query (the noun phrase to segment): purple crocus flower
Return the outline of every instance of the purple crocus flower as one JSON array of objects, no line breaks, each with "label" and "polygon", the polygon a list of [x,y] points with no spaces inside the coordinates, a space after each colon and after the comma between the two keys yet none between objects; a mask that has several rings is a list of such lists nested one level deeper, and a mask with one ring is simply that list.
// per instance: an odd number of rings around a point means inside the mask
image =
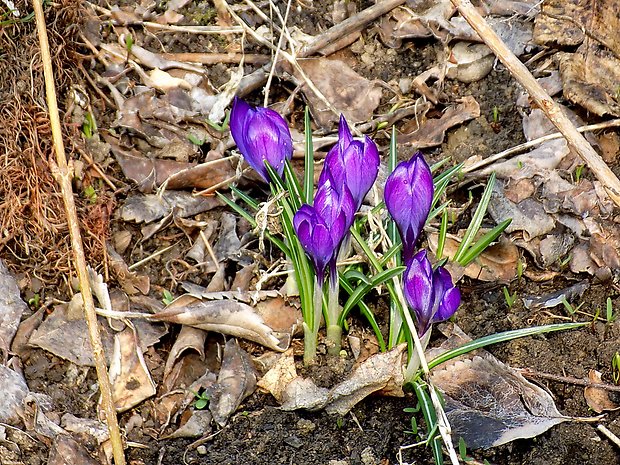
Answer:
[{"label": "purple crocus flower", "polygon": [[390,175],[386,181],[384,192],[385,203],[388,210],[398,227],[403,245],[403,259],[406,264],[412,258],[415,248],[415,244],[430,212],[434,191],[433,179],[430,169],[421,152],[417,152],[409,161],[401,162]]},{"label": "purple crocus flower", "polygon": [[295,215],[293,222],[296,233],[304,249],[311,259],[318,279],[322,281],[325,275],[325,270],[328,264],[334,261],[341,243],[352,224],[355,212],[355,203],[346,185],[340,194],[334,187],[330,178],[326,178],[325,182],[319,187],[312,206],[306,204],[302,205]]},{"label": "purple crocus flower", "polygon": [[293,150],[292,139],[287,123],[278,113],[270,109],[262,107],[253,107],[235,96],[232,107],[230,118],[230,128],[232,136],[245,160],[267,182],[271,181],[265,165],[266,161],[281,176],[283,172],[285,160],[291,159]]},{"label": "purple crocus flower", "polygon": [[361,205],[363,200],[375,181],[378,173],[380,158],[376,144],[366,135],[363,141],[354,140],[345,118],[342,114],[340,117],[338,143],[329,151],[325,159],[323,171],[319,179],[319,186],[323,183],[325,177],[330,174],[337,188],[344,185],[348,187],[356,204],[356,211]]},{"label": "purple crocus flower", "polygon": [[415,255],[408,264],[403,277],[404,294],[408,304],[415,314],[420,337],[426,333],[433,323],[444,321],[451,317],[459,307],[461,298],[459,289],[454,286],[449,272],[444,267],[438,267],[434,272],[428,259],[426,251],[422,250]]}]

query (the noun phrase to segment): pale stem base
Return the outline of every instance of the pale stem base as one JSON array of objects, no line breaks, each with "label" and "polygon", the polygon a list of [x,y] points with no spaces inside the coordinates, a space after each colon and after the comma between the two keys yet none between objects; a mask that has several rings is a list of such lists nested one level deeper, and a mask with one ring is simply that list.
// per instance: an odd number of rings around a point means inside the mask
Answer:
[{"label": "pale stem base", "polygon": [[331,355],[339,355],[341,348],[342,329],[338,324],[341,309],[338,300],[338,294],[339,288],[337,279],[332,280],[330,279],[328,298],[327,319],[327,335],[328,353]]}]

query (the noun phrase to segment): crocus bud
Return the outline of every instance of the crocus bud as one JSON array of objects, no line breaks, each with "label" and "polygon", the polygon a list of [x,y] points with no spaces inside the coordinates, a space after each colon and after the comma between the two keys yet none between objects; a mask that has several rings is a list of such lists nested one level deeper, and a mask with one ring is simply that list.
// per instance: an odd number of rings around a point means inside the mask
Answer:
[{"label": "crocus bud", "polygon": [[324,168],[319,179],[319,186],[329,171],[337,188],[345,184],[349,189],[356,205],[356,211],[361,205],[363,200],[375,181],[377,176],[380,162],[380,156],[376,145],[369,137],[365,136],[363,141],[354,140],[344,116],[340,117],[338,142],[328,153],[325,159]]},{"label": "crocus bud", "polygon": [[355,205],[352,197],[346,186],[341,195],[333,186],[328,178],[319,188],[315,197],[313,207],[304,203],[294,216],[293,224],[297,235],[304,249],[312,261],[318,280],[324,279],[326,266],[336,257],[341,243],[352,224],[355,212]]},{"label": "crocus bud", "polygon": [[400,163],[390,175],[386,181],[384,192],[385,203],[388,210],[398,227],[403,245],[403,254],[404,262],[408,263],[414,252],[417,239],[425,223],[430,211],[434,192],[433,178],[430,169],[421,152],[417,152],[409,161]]},{"label": "crocus bud", "polygon": [[285,160],[291,159],[293,150],[292,139],[287,123],[278,113],[270,109],[262,107],[253,107],[235,96],[232,107],[230,118],[230,128],[233,138],[245,160],[267,182],[271,181],[265,165],[265,161],[281,176],[283,172]]},{"label": "crocus bud", "polygon": [[456,311],[460,304],[460,290],[453,285],[449,272],[444,267],[438,267],[434,272],[425,250],[422,250],[413,257],[408,264],[403,277],[404,294],[408,304],[415,314],[418,327],[418,333],[421,337],[426,333],[433,323],[444,321],[451,317]]}]

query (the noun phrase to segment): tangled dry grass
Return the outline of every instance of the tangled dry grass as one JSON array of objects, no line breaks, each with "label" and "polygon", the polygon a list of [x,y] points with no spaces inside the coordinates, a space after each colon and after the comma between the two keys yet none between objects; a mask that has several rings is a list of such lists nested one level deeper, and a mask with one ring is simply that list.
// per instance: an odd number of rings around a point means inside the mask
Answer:
[{"label": "tangled dry grass", "polygon": [[[50,126],[46,107],[42,65],[39,56],[39,43],[34,21],[20,21],[0,27],[0,145],[3,149],[0,153],[0,256],[6,260],[8,266],[28,279],[35,277],[47,286],[57,287],[69,274],[71,254],[67,225],[61,196],[50,169],[49,159],[53,157]],[[58,93],[63,99],[72,85],[78,78],[72,71],[80,58],[76,51],[77,45],[66,38],[76,37],[75,29],[80,27],[81,10],[79,2],[61,0],[61,6],[47,9],[46,17]],[[85,248],[93,259],[100,259],[104,249],[105,239],[100,236],[107,234],[107,220],[102,224],[101,215],[93,214],[94,208],[86,202],[78,201],[82,229],[94,227],[95,234],[85,234]],[[75,136],[75,131],[67,124],[63,129],[65,133],[65,140]],[[16,2],[21,12],[30,11],[30,6],[24,2]],[[67,144],[70,156],[72,144]]]}]

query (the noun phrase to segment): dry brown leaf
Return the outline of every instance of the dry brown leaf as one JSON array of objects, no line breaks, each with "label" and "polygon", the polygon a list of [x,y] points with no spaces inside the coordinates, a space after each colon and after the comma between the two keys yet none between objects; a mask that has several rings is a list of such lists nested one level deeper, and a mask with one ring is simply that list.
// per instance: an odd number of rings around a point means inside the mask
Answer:
[{"label": "dry brown leaf", "polygon": [[588,27],[591,23],[592,10],[587,2],[579,0],[548,0],[542,3],[541,14],[537,15],[535,20],[534,35],[534,41],[539,44],[544,45],[550,45],[554,44],[572,46],[582,43],[584,39],[583,27]]},{"label": "dry brown leaf", "polygon": [[23,375],[0,363],[0,392],[3,392],[0,396],[0,423],[6,423],[12,425],[17,425],[21,423],[21,419],[23,415],[23,405],[27,395],[30,392]]},{"label": "dry brown leaf", "polygon": [[140,275],[134,272],[130,271],[122,256],[116,252],[116,251],[109,242],[106,245],[110,267],[114,276],[125,292],[130,295],[135,294],[139,292],[145,295],[149,294],[150,284],[150,280],[148,276],[144,275]]},{"label": "dry brown leaf", "polygon": [[167,181],[166,187],[171,190],[196,188],[201,189],[207,189],[221,184],[225,181],[234,179],[236,175],[236,170],[232,163],[230,158],[223,158],[199,164],[194,163],[178,162],[173,160],[155,159],[142,156],[135,151],[130,152],[121,148],[112,138],[108,137],[107,140],[125,176],[135,182],[142,193],[149,193]]},{"label": "dry brown leaf", "polygon": [[290,339],[290,333],[277,333],[265,323],[262,317],[249,305],[239,302],[229,300],[213,301],[202,300],[190,295],[185,295],[175,300],[165,309],[151,316],[151,320],[183,324],[210,331],[217,332],[250,340],[277,351],[283,351],[288,347]]},{"label": "dry brown leaf", "polygon": [[[610,396],[610,392],[602,388],[588,386],[584,388],[584,396],[589,407],[595,412],[600,414],[605,411],[612,411],[620,409],[620,406],[617,401],[613,401]],[[601,373],[595,370],[590,370],[588,376],[591,383],[602,383]]]},{"label": "dry brown leaf", "polygon": [[586,49],[582,45],[577,53],[558,53],[557,57],[563,85],[563,94],[565,98],[600,116],[609,115],[620,116],[620,106],[616,94],[617,85],[620,80],[620,60],[607,52],[590,47]]},{"label": "dry brown leaf", "polygon": [[211,423],[213,418],[211,412],[207,410],[195,410],[191,412],[191,416],[176,430],[170,434],[162,437],[162,439],[181,438],[191,438],[204,437],[210,434],[212,430]]},{"label": "dry brown leaf", "polygon": [[[570,419],[558,411],[550,395],[543,389],[529,382],[515,370],[504,364],[483,349],[449,361],[432,370],[431,381],[442,391],[445,402],[445,410],[455,438],[462,437],[470,448],[488,448],[507,443],[516,439],[535,437],[557,424]],[[432,359],[450,348],[456,347],[472,340],[455,326],[453,334],[441,347],[427,351],[427,358]]]},{"label": "dry brown leaf", "polygon": [[245,398],[254,392],[256,385],[256,371],[248,354],[239,347],[236,339],[230,339],[225,345],[222,364],[218,377],[214,392],[210,399],[209,408],[216,423],[223,427],[227,422],[229,417],[238,407]]},{"label": "dry brown leaf", "polygon": [[85,447],[80,444],[68,435],[59,434],[56,437],[50,449],[50,453],[47,465],[73,465],[77,464],[84,465],[100,465],[100,461],[93,458],[88,452]]},{"label": "dry brown leaf", "polygon": [[28,308],[25,302],[21,299],[20,290],[14,277],[5,265],[4,261],[0,260],[0,352],[2,356],[0,363],[7,359],[12,341],[18,329],[19,324],[24,311]]},{"label": "dry brown leaf", "polygon": [[[463,275],[486,282],[508,282],[516,277],[519,254],[517,247],[508,239],[502,236],[498,243],[492,245],[484,250],[477,259],[464,268],[453,262],[449,261],[446,265],[450,270],[455,280],[459,277]],[[454,256],[461,242],[460,238],[448,236],[446,239],[442,258]],[[429,247],[432,252],[436,253],[438,242],[438,233],[432,233],[428,235]]]},{"label": "dry brown leaf", "polygon": [[415,127],[409,129],[403,134],[397,137],[397,142],[418,149],[432,147],[439,145],[444,141],[445,131],[466,121],[476,118],[480,116],[480,107],[476,100],[471,96],[466,96],[458,103],[447,108],[439,119],[427,119],[422,122],[420,126],[415,125]]},{"label": "dry brown leaf", "polygon": [[[364,78],[358,74],[343,61],[325,58],[310,58],[298,60],[300,66],[309,78],[335,109],[345,115],[349,124],[369,121],[378,105],[382,94],[382,89],[375,83]],[[330,128],[338,119],[339,115],[332,112],[314,93],[304,85],[303,90],[316,123],[325,128]],[[299,82],[303,82],[298,75]]]},{"label": "dry brown leaf", "polygon": [[281,404],[283,401],[283,395],[290,382],[298,376],[296,371],[294,358],[292,349],[288,349],[286,352],[282,353],[273,367],[267,371],[263,377],[258,381],[257,386],[262,389],[272,394],[275,399]]},{"label": "dry brown leaf", "polygon": [[121,217],[124,221],[130,221],[140,223],[149,223],[166,217],[174,212],[174,215],[182,218],[195,215],[213,209],[223,204],[215,197],[197,197],[188,192],[178,191],[166,191],[162,195],[150,194],[129,196],[125,201],[120,211]]},{"label": "dry brown leaf", "polygon": [[172,347],[167,357],[164,372],[164,384],[168,384],[166,381],[173,367],[181,356],[187,351],[195,351],[203,360],[205,356],[205,352],[204,350],[207,334],[204,330],[195,328],[190,326],[183,326]]},{"label": "dry brown leaf", "polygon": [[118,412],[124,412],[156,394],[156,386],[145,363],[138,341],[137,332],[132,328],[128,327],[115,335],[114,344],[114,350],[109,370],[110,381],[112,386],[112,392],[115,406]]}]

